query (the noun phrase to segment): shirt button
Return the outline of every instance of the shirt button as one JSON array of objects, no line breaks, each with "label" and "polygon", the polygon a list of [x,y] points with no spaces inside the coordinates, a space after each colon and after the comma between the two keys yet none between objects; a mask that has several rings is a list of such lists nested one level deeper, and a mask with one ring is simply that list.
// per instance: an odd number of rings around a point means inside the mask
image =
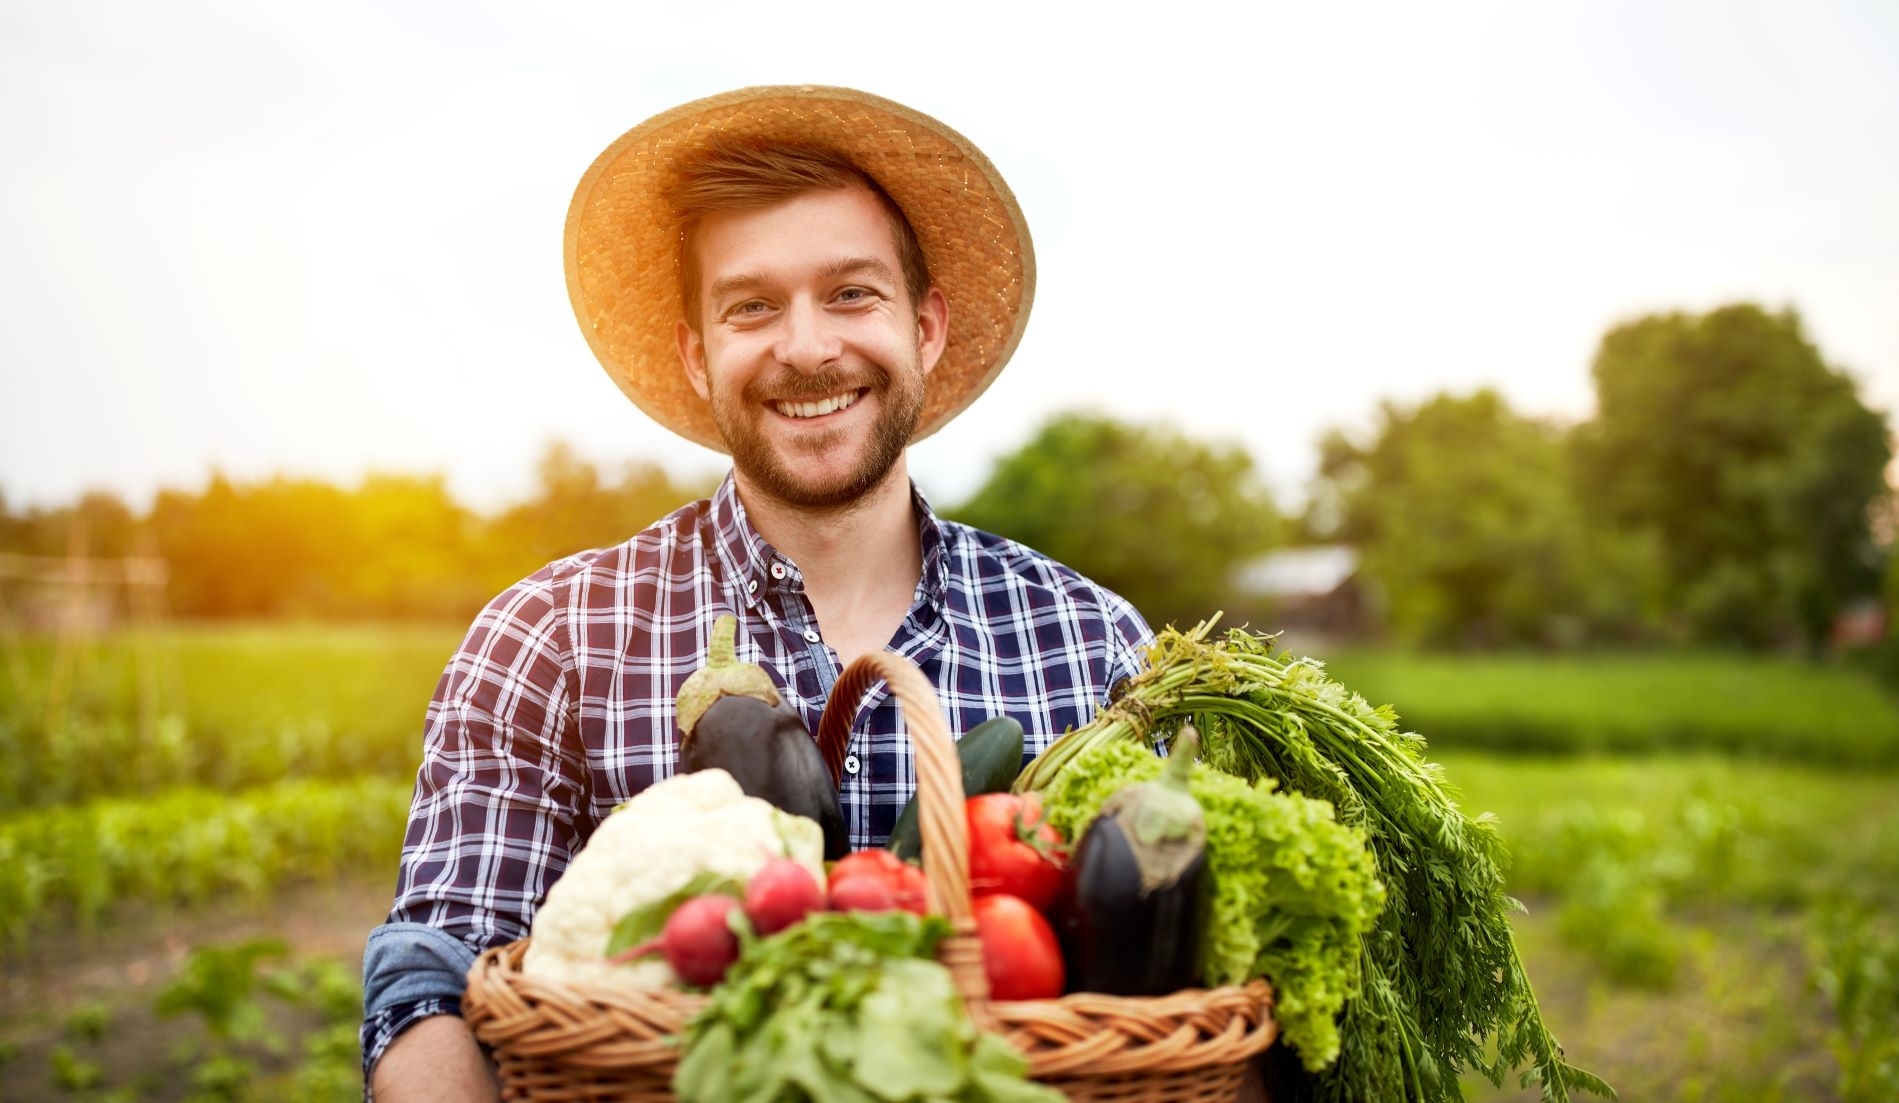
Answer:
[{"label": "shirt button", "polygon": [[786,577],[786,569],[782,563],[775,563],[770,566],[769,572],[774,579],[781,580]]},{"label": "shirt button", "polygon": [[747,582],[746,588],[748,594],[755,594],[758,588],[758,582],[755,578]]},{"label": "shirt button", "polygon": [[811,643],[817,643],[820,639],[819,633],[814,629],[807,629],[804,633],[804,638]]},{"label": "shirt button", "polygon": [[855,754],[848,754],[844,763],[844,769],[847,774],[854,777],[859,773],[860,765],[858,758]]}]

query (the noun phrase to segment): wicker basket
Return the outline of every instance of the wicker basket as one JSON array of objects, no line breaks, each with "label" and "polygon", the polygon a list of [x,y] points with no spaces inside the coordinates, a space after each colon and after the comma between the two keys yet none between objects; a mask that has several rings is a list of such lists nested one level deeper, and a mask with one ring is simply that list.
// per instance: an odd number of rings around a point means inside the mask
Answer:
[{"label": "wicker basket", "polygon": [[[1231,1103],[1238,1098],[1248,1060],[1273,1043],[1270,988],[1262,981],[1211,990],[1187,990],[1154,999],[1084,994],[1039,1001],[990,1001],[971,909],[960,766],[934,689],[913,664],[888,652],[853,661],[834,688],[818,740],[834,773],[841,764],[855,708],[876,679],[885,679],[900,704],[917,760],[920,818],[929,909],[949,920],[954,932],[938,950],[978,1027],[1003,1035],[1029,1058],[1031,1076],[1084,1103]],[[606,1100],[675,1103],[670,1084],[677,1062],[676,1037],[705,998],[684,992],[633,993],[605,987],[548,982],[521,974],[525,939],[481,954],[471,970],[462,1012],[480,1040],[494,1051],[504,1099],[552,1103]]]}]

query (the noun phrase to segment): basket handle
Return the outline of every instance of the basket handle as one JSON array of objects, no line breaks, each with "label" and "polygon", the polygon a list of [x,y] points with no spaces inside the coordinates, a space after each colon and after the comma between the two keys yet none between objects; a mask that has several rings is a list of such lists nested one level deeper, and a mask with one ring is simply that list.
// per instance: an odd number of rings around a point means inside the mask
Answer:
[{"label": "basket handle", "polygon": [[863,654],[846,667],[833,688],[820,722],[819,744],[829,764],[834,747],[840,767],[858,703],[879,678],[887,682],[901,710],[905,730],[913,748],[917,775],[917,797],[928,910],[948,920],[954,933],[939,950],[939,958],[949,970],[972,1018],[981,1027],[987,1019],[988,987],[975,927],[968,876],[968,839],[961,766],[947,720],[930,682],[912,662],[890,651]]},{"label": "basket handle", "polygon": [[879,678],[887,683],[901,710],[916,763],[919,817],[930,911],[949,920],[953,926],[973,920],[968,879],[968,846],[961,769],[947,721],[930,682],[911,661],[887,651],[863,654],[846,667],[833,688],[820,723],[820,746],[826,750],[827,764],[832,747],[843,748],[857,705]]}]

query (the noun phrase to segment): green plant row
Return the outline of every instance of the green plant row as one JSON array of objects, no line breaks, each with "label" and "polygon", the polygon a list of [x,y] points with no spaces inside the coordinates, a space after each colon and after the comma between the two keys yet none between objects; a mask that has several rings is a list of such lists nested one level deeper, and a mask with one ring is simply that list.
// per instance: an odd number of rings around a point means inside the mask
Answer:
[{"label": "green plant row", "polygon": [[[239,790],[293,777],[338,779],[372,774],[411,776],[419,759],[425,711],[433,688],[461,636],[461,627],[348,626],[282,625],[176,626],[147,638],[123,632],[88,641],[62,657],[48,638],[12,643],[0,687],[0,812],[78,803],[103,797],[154,794],[185,785]],[[57,702],[49,700],[49,687],[61,681],[69,688]]]},{"label": "green plant row", "polygon": [[[81,1004],[65,1016],[59,1039],[39,1053],[0,1050],[9,1086],[29,1085],[42,1075],[52,1091],[92,1103],[124,1103],[157,1097],[176,1098],[181,1088],[192,1103],[353,1103],[363,1097],[358,1031],[362,1016],[362,994],[357,963],[326,956],[293,958],[288,945],[274,938],[196,945],[155,999],[129,999]],[[148,1053],[132,1060],[111,1045],[113,1033],[150,1034],[162,1019],[184,1019],[188,1029],[163,1057]]]},{"label": "green plant row", "polygon": [[0,941],[17,950],[40,924],[71,920],[89,926],[117,904],[137,902],[199,904],[237,893],[260,899],[287,882],[334,879],[340,872],[394,867],[412,788],[406,780],[367,778],[347,781],[291,781],[234,794],[210,789],[183,789],[144,799],[105,799],[80,805],[23,813],[0,820]]},{"label": "green plant row", "polygon": [[1857,669],[1790,658],[1712,653],[1636,653],[1572,655],[1414,653],[1369,649],[1348,649],[1322,654],[1331,673],[1370,700],[1396,702],[1407,728],[1426,735],[1434,749],[1463,748],[1552,755],[1710,751],[1732,756],[1832,766],[1899,765],[1899,703],[1870,675]]},{"label": "green plant row", "polygon": [[1507,881],[1513,894],[1554,901],[1564,942],[1596,962],[1602,976],[1616,983],[1657,990],[1671,989],[1690,939],[1683,917],[1738,910],[1752,915],[1808,918],[1843,907],[1883,914],[1899,911],[1899,823],[1889,813],[1899,802],[1899,774],[1866,771],[1854,774],[1702,756],[1650,756],[1642,759],[1506,758],[1454,753],[1443,757],[1450,775],[1467,793],[1467,808],[1495,813],[1514,860]]},{"label": "green plant row", "polygon": [[[1493,812],[1513,858],[1507,884],[1530,904],[1529,929],[1561,945],[1538,946],[1567,960],[1572,994],[1580,979],[1589,995],[1548,1009],[1571,1053],[1603,1061],[1601,1072],[1631,1098],[1804,1099],[1827,1083],[1847,1103],[1899,1099],[1899,923],[1899,818],[1899,771],[1819,769],[1703,754],[1608,758],[1510,756],[1452,751],[1439,757],[1472,812]],[[1670,1006],[1690,1020],[1662,1059],[1631,1042],[1643,1029],[1627,1024],[1633,998],[1672,1028]],[[1718,1072],[1694,1053],[1710,1043],[1723,1055]]]}]

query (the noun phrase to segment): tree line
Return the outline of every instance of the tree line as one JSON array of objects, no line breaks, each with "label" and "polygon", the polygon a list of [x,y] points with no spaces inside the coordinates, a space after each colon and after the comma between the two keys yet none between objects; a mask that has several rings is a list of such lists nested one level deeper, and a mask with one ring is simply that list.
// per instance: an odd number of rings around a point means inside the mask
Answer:
[{"label": "tree line", "polygon": [[[1301,508],[1282,509],[1242,445],[1075,411],[1056,416],[994,468],[970,499],[941,507],[945,515],[1028,543],[1126,596],[1154,623],[1189,623],[1235,605],[1269,626],[1273,610],[1252,608],[1232,584],[1236,568],[1274,548],[1313,542],[1352,545],[1379,629],[1404,642],[1443,647],[1705,642],[1757,647],[1820,643],[1842,608],[1880,593],[1888,562],[1891,447],[1886,417],[1865,407],[1850,377],[1826,364],[1795,313],[1742,304],[1705,313],[1649,315],[1605,334],[1592,367],[1597,410],[1575,425],[1522,415],[1491,390],[1381,406],[1369,433],[1328,432],[1321,443],[1318,473]],[[0,550],[62,556],[78,525],[93,556],[157,553],[169,562],[168,608],[177,616],[464,619],[501,588],[562,554],[617,543],[712,486],[681,483],[650,462],[603,470],[557,444],[542,457],[532,497],[489,516],[457,503],[440,477],[374,476],[352,489],[287,477],[242,484],[215,476],[201,492],[163,491],[143,516],[108,494],[90,494],[68,507],[12,513],[0,497]]]},{"label": "tree line", "polygon": [[1275,545],[1340,542],[1355,549],[1377,629],[1405,643],[1437,647],[1566,646],[1645,643],[1817,648],[1843,609],[1881,594],[1891,544],[1890,437],[1886,417],[1865,407],[1850,377],[1826,364],[1795,313],[1739,304],[1701,314],[1669,313],[1635,319],[1605,334],[1591,368],[1597,401],[1594,415],[1571,426],[1518,413],[1494,391],[1436,395],[1414,405],[1383,404],[1369,433],[1329,432],[1303,509],[1277,513],[1244,450],[1185,439],[1172,430],[1121,425],[1083,416],[1060,417],[1000,466],[960,516],[1042,548],[1130,597],[1152,620],[1191,623],[1215,608],[1239,606],[1270,628],[1272,609],[1251,609],[1229,584],[1235,566]]},{"label": "tree line", "polygon": [[441,476],[373,475],[349,489],[318,480],[282,476],[242,483],[214,474],[202,491],[163,490],[143,515],[112,494],[91,492],[70,506],[13,513],[0,497],[0,550],[49,557],[69,555],[76,535],[89,558],[160,556],[167,566],[166,610],[184,618],[291,618],[337,620],[466,620],[503,588],[561,555],[617,543],[691,499],[708,493],[711,486],[678,482],[657,464],[633,462],[606,471],[560,442],[549,446],[537,464],[535,492],[526,500],[486,516],[457,501]]},{"label": "tree line", "polygon": [[1410,408],[1385,405],[1376,432],[1362,441],[1334,433],[1325,440],[1309,528],[1363,548],[1365,573],[1385,597],[1390,628],[1402,638],[1430,644],[1508,644],[1634,639],[1752,646],[1821,645],[1839,612],[1858,599],[1878,597],[1888,558],[1891,442],[1886,418],[1863,405],[1851,378],[1827,365],[1794,314],[1739,304],[1698,315],[1678,313],[1645,317],[1616,327],[1603,338],[1592,366],[1597,408],[1593,416],[1571,427],[1519,415],[1492,392],[1434,398]]}]

